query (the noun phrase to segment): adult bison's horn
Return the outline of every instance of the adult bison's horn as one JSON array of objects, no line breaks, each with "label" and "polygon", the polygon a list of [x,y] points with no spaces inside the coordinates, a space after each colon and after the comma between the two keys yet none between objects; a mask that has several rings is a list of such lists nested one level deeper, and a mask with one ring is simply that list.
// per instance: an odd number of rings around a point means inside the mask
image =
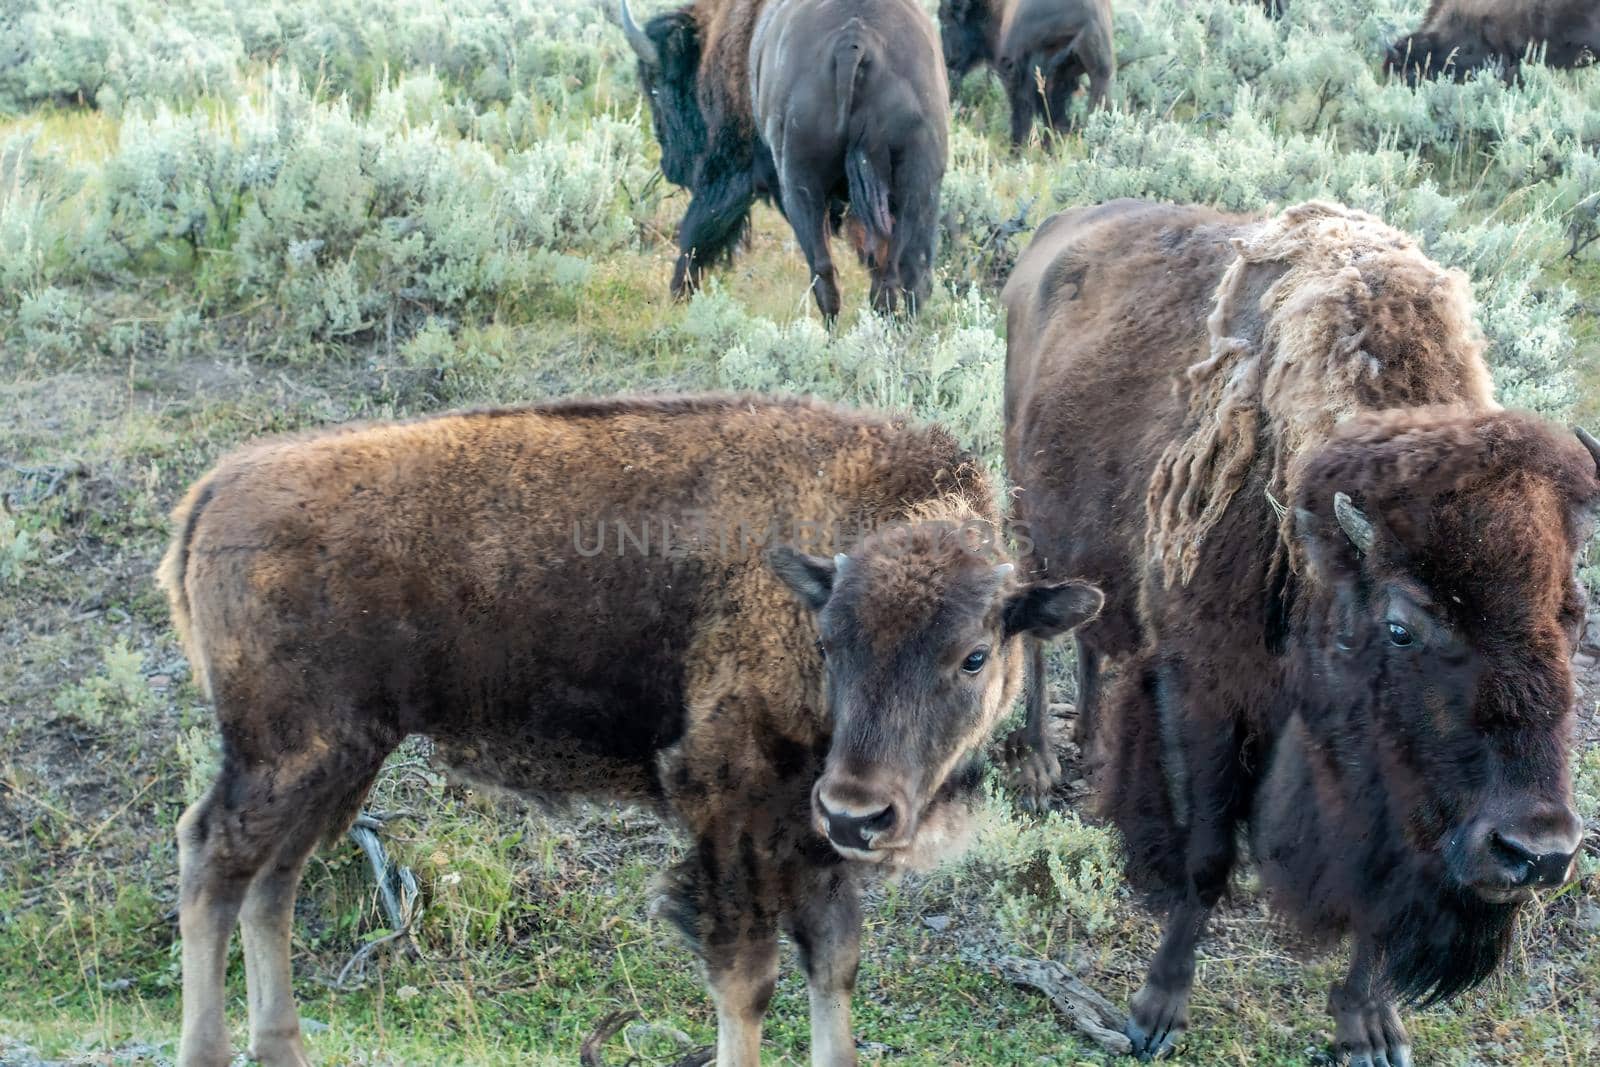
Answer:
[{"label": "adult bison's horn", "polygon": [[1575,429],[1576,435],[1594,459],[1597,467],[1597,475],[1600,475],[1600,441],[1580,426]]},{"label": "adult bison's horn", "polygon": [[655,44],[632,17],[627,0],[620,0],[620,20],[628,42],[640,60],[651,66],[659,66],[659,55]]},{"label": "adult bison's horn", "polygon": [[1370,554],[1375,538],[1374,528],[1371,522],[1353,503],[1349,495],[1338,491],[1334,496],[1334,508],[1337,521],[1351,541],[1363,555]]}]

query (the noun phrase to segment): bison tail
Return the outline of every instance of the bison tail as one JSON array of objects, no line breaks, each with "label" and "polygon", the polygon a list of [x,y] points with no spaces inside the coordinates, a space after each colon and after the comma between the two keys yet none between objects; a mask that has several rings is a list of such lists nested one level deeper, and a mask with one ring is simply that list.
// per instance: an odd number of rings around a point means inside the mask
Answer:
[{"label": "bison tail", "polygon": [[157,570],[157,583],[167,595],[172,619],[182,648],[189,661],[196,686],[209,698],[211,694],[205,658],[193,625],[191,605],[186,579],[190,544],[201,513],[213,494],[210,478],[206,478],[195,484],[172,512],[174,536]]},{"label": "bison tail", "polygon": [[850,147],[847,153],[845,166],[851,212],[866,231],[862,240],[863,251],[887,249],[893,223],[890,208],[890,193],[886,168],[874,164],[866,145],[858,142]]},{"label": "bison tail", "polygon": [[860,19],[852,19],[841,35],[834,50],[834,65],[836,104],[836,129],[843,135],[847,129],[854,101],[857,76],[867,57],[867,42],[858,24]]}]

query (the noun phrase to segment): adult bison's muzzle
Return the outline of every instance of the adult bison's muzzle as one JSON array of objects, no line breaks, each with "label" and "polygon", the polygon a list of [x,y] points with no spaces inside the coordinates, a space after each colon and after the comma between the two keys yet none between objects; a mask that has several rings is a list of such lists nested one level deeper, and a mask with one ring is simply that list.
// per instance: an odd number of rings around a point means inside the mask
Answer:
[{"label": "adult bison's muzzle", "polygon": [[1583,833],[1582,822],[1574,811],[1565,803],[1534,801],[1517,810],[1481,817],[1465,825],[1451,839],[1446,850],[1446,861],[1453,879],[1461,886],[1489,903],[1516,903],[1528,899],[1534,889],[1560,887],[1572,878]]}]

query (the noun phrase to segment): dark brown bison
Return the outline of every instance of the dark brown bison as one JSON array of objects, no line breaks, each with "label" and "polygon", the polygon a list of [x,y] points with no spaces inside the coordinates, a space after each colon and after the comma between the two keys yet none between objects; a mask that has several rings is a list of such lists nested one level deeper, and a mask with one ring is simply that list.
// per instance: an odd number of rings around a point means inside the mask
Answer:
[{"label": "dark brown bison", "polygon": [[1420,28],[1389,46],[1385,69],[1404,71],[1408,80],[1449,70],[1458,80],[1469,71],[1492,65],[1498,65],[1508,78],[1513,76],[1530,48],[1542,48],[1547,66],[1569,68],[1592,64],[1600,53],[1600,6],[1592,0],[1432,0]]},{"label": "dark brown bison", "polygon": [[679,254],[671,286],[675,297],[694,291],[706,266],[730,252],[745,227],[755,197],[775,197],[808,260],[818,307],[831,320],[841,303],[828,238],[842,226],[848,205],[850,236],[872,275],[872,305],[891,312],[905,300],[913,310],[929,297],[936,244],[939,194],[948,154],[948,95],[932,22],[913,0],[702,0],[637,25],[625,0],[620,0],[622,25],[636,54],[668,180],[692,190],[693,198],[679,229]]},{"label": "dark brown bison", "polygon": [[[718,1013],[718,1064],[757,1067],[762,1017],[774,987],[780,926],[797,941],[810,984],[814,1063],[854,1064],[849,1008],[861,924],[856,885],[868,871],[924,861],[957,831],[978,777],[977,752],[1020,685],[1020,635],[1062,633],[1098,610],[1100,594],[1082,583],[1018,584],[996,546],[991,488],[948,434],[805,402],[715,397],[559,403],[353,428],[248,448],[220,462],[182,501],[160,577],[195,674],[215,700],[224,760],[215,784],[179,821],[184,1065],[228,1064],[232,1057],[224,1021],[226,949],[236,919],[242,923],[253,1057],[270,1064],[305,1064],[290,982],[290,925],[299,872],[316,842],[348,825],[386,755],[409,733],[432,736],[442,759],[475,779],[537,796],[590,795],[655,803],[689,831],[689,853],[666,878],[658,907],[702,957]],[[849,554],[803,555],[788,539],[824,545],[837,535]]]},{"label": "dark brown bison", "polygon": [[1494,971],[1530,889],[1564,882],[1581,839],[1568,770],[1573,693],[1569,663],[1586,605],[1572,568],[1600,495],[1599,448],[1494,403],[1463,276],[1438,268],[1405,236],[1363,213],[1314,202],[1260,220],[1134,200],[1057,214],[1040,229],[1002,294],[1008,311],[1007,451],[1036,576],[1075,574],[1103,586],[1106,610],[1079,637],[1092,655],[1122,661],[1104,706],[1110,760],[1101,796],[1125,841],[1128,876],[1170,912],[1163,941],[1132,1007],[1129,1035],[1140,1055],[1162,1054],[1186,1026],[1196,944],[1233,870],[1242,827],[1276,905],[1310,934],[1353,939],[1351,970],[1329,997],[1339,1047],[1356,1065],[1409,1064],[1408,1039],[1393,1002],[1448,998]]},{"label": "dark brown bison", "polygon": [[1041,114],[1053,130],[1066,130],[1070,99],[1078,87],[1080,76],[1088,75],[1088,98],[1092,107],[1102,105],[1113,83],[1116,71],[1111,0],[941,0],[939,8],[940,32],[951,92],[971,69],[982,63],[992,67],[1005,85],[1011,107],[1011,135],[1014,144],[1025,140],[1034,121]]}]

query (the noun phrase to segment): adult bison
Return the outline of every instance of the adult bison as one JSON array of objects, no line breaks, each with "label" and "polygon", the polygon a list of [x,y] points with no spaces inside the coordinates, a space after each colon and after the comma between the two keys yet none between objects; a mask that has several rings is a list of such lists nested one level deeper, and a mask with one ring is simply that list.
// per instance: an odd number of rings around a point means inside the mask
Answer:
[{"label": "adult bison", "polygon": [[940,0],[939,15],[942,46],[952,93],[966,74],[981,62],[992,66],[1005,85],[1011,108],[1012,143],[1022,143],[1040,112],[1053,130],[1066,130],[1070,98],[1078,88],[1080,76],[1088,75],[1088,101],[1093,107],[1103,104],[1116,73],[1111,0]]},{"label": "adult bison", "polygon": [[947,90],[932,22],[913,0],[702,0],[637,25],[625,0],[620,0],[622,25],[636,56],[668,179],[691,190],[692,200],[679,229],[679,253],[670,289],[676,297],[694,291],[706,266],[729,253],[744,230],[754,198],[775,196],[808,260],[816,302],[826,319],[836,318],[841,303],[829,244],[849,208],[849,235],[871,274],[873,307],[892,312],[904,299],[913,310],[926,301],[931,288],[940,189],[949,151]]},{"label": "adult bison", "polygon": [[[716,1003],[721,1067],[757,1067],[762,1017],[775,984],[779,926],[793,934],[809,978],[814,1064],[854,1064],[849,1008],[861,926],[856,884],[870,871],[918,862],[955,833],[977,782],[976,753],[1020,685],[1020,635],[1061,633],[1098,610],[1100,594],[1082,583],[1018,584],[996,550],[990,486],[948,435],[807,402],[711,397],[559,403],[361,427],[251,447],[222,461],[182,501],[160,577],[196,676],[215,699],[224,759],[215,783],[178,823],[184,1019],[179,1061],[187,1067],[231,1062],[224,1015],[227,942],[241,920],[253,1056],[266,1064],[305,1064],[290,982],[290,927],[299,872],[317,841],[349,824],[385,757],[407,734],[431,735],[441,758],[476,779],[538,796],[585,795],[655,802],[689,830],[689,855],[666,877],[660,908],[701,956]],[[839,533],[849,555],[802,555],[786,537],[825,542]]]},{"label": "adult bison", "polygon": [[1600,53],[1600,7],[1591,0],[1432,0],[1420,28],[1389,46],[1385,69],[1403,71],[1408,79],[1432,76],[1448,68],[1459,80],[1470,70],[1498,64],[1508,77],[1513,76],[1530,47],[1542,48],[1547,66],[1569,68],[1592,64]]},{"label": "adult bison", "polygon": [[1352,967],[1329,997],[1338,1045],[1355,1065],[1409,1064],[1408,1040],[1393,1001],[1444,998],[1473,986],[1497,967],[1530,888],[1564,882],[1581,839],[1568,770],[1573,691],[1569,662],[1586,606],[1572,569],[1600,496],[1600,447],[1495,404],[1463,277],[1430,262],[1410,239],[1364,213],[1312,202],[1263,219],[1127,200],[1056,215],[1042,227],[1008,283],[1007,452],[1033,550],[1031,574],[1083,576],[1105,589],[1105,612],[1081,634],[1091,651],[1124,661],[1106,702],[1110,762],[1101,796],[1125,841],[1128,876],[1170,912],[1163,941],[1132,1007],[1129,1037],[1145,1057],[1168,1050],[1186,1025],[1196,944],[1229,879],[1242,826],[1276,905],[1312,935],[1352,937]]}]

